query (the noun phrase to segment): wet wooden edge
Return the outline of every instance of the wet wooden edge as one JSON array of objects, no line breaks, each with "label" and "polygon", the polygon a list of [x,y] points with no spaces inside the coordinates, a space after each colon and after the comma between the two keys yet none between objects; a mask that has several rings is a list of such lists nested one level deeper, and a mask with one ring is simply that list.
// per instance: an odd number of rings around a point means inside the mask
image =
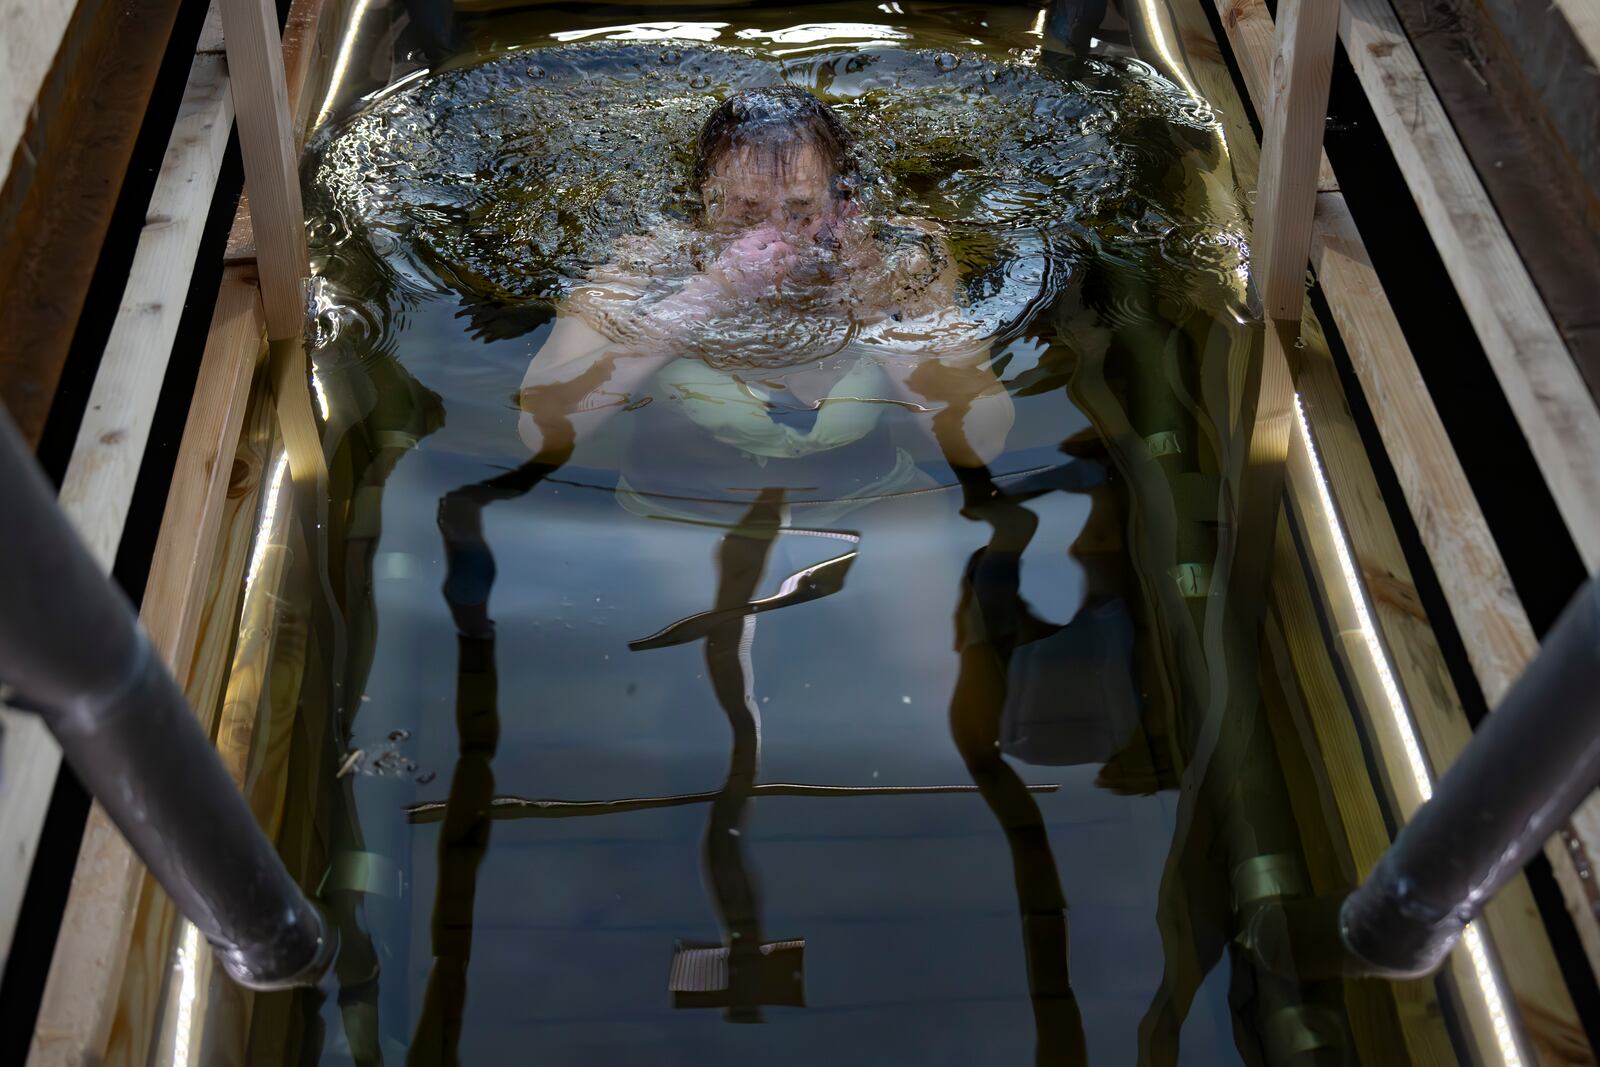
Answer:
[{"label": "wet wooden edge", "polygon": [[[8,58],[14,49],[25,58],[13,69],[10,59],[0,62],[0,82],[19,77],[42,56],[50,70],[30,91],[17,85],[9,91],[28,93],[27,121],[16,144],[6,144],[1,158],[8,167],[0,202],[0,360],[0,396],[29,444],[36,445],[45,425],[174,24],[182,0],[86,0],[78,5],[6,0],[1,47]],[[52,41],[44,23],[64,8],[74,13],[64,32]]]},{"label": "wet wooden edge", "polygon": [[[1503,694],[1538,646],[1494,543],[1341,196],[1334,190],[1319,194],[1312,255],[1317,274],[1460,633],[1479,682],[1491,703]],[[1421,743],[1436,773],[1444,771],[1471,737],[1471,729],[1418,599],[1403,555],[1385,511],[1334,368],[1322,344],[1309,345],[1297,384],[1315,413],[1314,424],[1324,449],[1322,458],[1385,640],[1421,735]],[[1486,920],[1538,1054],[1545,1063],[1593,1062],[1526,881],[1518,878],[1490,908]],[[1271,59],[1272,22],[1261,0],[1216,0],[1221,20],[1252,98],[1263,98]],[[1547,851],[1565,882],[1578,881],[1570,857],[1560,855],[1557,841]]]}]

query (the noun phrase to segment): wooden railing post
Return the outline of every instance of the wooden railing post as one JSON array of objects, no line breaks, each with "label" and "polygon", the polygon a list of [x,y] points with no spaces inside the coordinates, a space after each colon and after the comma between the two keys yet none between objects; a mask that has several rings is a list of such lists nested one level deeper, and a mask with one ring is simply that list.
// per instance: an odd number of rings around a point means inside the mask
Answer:
[{"label": "wooden railing post", "polygon": [[1233,462],[1235,541],[1230,587],[1240,605],[1258,604],[1263,598],[1282,499],[1283,471],[1294,420],[1294,386],[1288,355],[1299,335],[1325,117],[1338,25],[1339,0],[1283,0],[1280,6],[1270,95],[1263,121],[1262,154],[1252,238],[1251,274],[1267,325],[1261,357],[1245,377],[1238,427],[1240,443]]},{"label": "wooden railing post", "polygon": [[294,136],[287,95],[284,62],[274,5],[268,0],[219,0],[255,239],[258,270],[270,341],[303,338],[307,316],[304,285],[309,269]]}]

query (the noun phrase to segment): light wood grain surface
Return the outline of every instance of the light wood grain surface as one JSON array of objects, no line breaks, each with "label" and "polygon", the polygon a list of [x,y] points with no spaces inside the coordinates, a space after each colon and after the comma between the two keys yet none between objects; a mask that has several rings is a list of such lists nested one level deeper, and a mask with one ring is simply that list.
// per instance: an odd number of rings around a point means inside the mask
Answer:
[{"label": "light wood grain surface", "polygon": [[298,173],[298,152],[290,116],[282,47],[274,5],[268,0],[217,0],[223,19],[228,65],[238,106],[239,135],[249,196],[269,339],[302,338],[306,325],[306,299],[303,282],[310,273]]},{"label": "light wood grain surface", "polygon": [[1600,568],[1600,418],[1589,393],[1404,34],[1386,0],[1344,0],[1340,38],[1489,361],[1588,570]]}]

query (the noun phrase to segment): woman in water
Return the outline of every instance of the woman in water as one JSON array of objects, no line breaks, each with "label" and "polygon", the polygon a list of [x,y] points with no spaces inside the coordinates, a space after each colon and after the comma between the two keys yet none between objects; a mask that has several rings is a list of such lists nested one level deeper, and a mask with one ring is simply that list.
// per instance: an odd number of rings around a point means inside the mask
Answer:
[{"label": "woman in water", "polygon": [[957,269],[941,232],[927,221],[903,218],[869,221],[854,200],[857,179],[848,130],[835,112],[801,88],[745,89],[719,104],[699,134],[693,178],[701,215],[694,233],[666,232],[620,240],[615,262],[593,272],[566,302],[522,381],[520,432],[537,459],[559,465],[610,413],[647,404],[646,387],[668,401],[648,417],[658,420],[624,464],[624,488],[669,495],[694,488],[692,473],[732,446],[753,464],[734,490],[796,484],[818,488],[818,463],[846,476],[838,496],[862,496],[899,487],[914,470],[907,456],[893,448],[879,417],[887,404],[912,411],[955,468],[978,468],[999,454],[1013,419],[1011,399],[988,366],[989,344],[961,319],[956,296]]}]

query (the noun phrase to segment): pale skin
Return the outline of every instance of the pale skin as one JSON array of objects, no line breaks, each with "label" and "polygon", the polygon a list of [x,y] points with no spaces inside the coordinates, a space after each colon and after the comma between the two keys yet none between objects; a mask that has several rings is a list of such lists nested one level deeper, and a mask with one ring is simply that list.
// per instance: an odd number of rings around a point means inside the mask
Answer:
[{"label": "pale skin", "polygon": [[[805,152],[781,166],[734,151],[712,168],[703,189],[706,223],[714,231],[732,238],[723,252],[682,288],[631,319],[633,337],[619,343],[597,329],[589,310],[602,306],[631,308],[634,291],[618,272],[601,269],[569,300],[525,374],[520,395],[519,434],[539,461],[563,463],[578,445],[645,388],[658,371],[681,354],[680,336],[734,301],[773,293],[823,232],[843,234],[850,203],[834,196],[835,173],[817,152]],[[1014,418],[1010,397],[988,366],[988,342],[962,340],[955,292],[957,269],[948,253],[932,282],[891,306],[854,306],[855,319],[878,324],[880,343],[855,357],[879,360],[894,399],[913,412],[953,466],[979,467],[998,457]],[[827,389],[838,380],[838,360],[831,375],[808,364],[778,372],[785,388],[803,401],[823,401],[819,419],[827,417]],[[875,251],[845,241],[840,258],[849,263],[875,256]],[[916,220],[897,220],[941,240],[930,225]]]}]

